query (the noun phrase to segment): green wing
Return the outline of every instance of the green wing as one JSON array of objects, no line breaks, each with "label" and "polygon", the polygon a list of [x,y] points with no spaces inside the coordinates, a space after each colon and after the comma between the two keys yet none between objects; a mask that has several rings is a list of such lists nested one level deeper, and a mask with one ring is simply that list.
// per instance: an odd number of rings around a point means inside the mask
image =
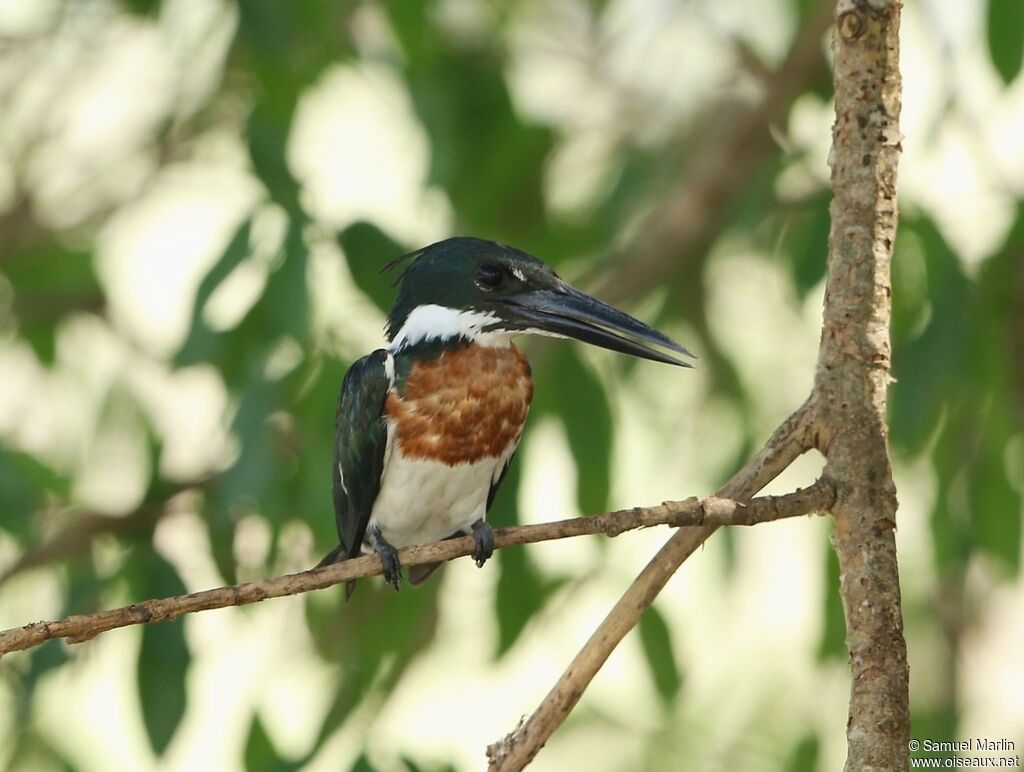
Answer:
[{"label": "green wing", "polygon": [[509,458],[504,465],[496,481],[491,484],[488,495],[486,508],[485,512],[489,512],[499,488],[504,480],[515,457],[518,448],[512,452]]},{"label": "green wing", "polygon": [[342,382],[336,414],[336,434],[333,471],[333,493],[337,528],[341,546],[324,560],[330,562],[358,555],[374,503],[379,492],[387,448],[387,429],[383,413],[384,404],[391,382],[386,369],[388,353],[380,349],[354,362]]}]

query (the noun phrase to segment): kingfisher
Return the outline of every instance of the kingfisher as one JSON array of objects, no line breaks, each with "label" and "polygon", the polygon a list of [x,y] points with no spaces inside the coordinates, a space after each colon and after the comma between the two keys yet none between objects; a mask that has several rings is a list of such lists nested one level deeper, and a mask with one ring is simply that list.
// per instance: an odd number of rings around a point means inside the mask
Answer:
[{"label": "kingfisher", "polygon": [[[385,326],[387,345],[354,362],[343,379],[336,410],[333,470],[333,497],[339,543],[317,566],[324,566],[366,553],[380,555],[385,580],[398,590],[402,574],[397,549],[472,534],[476,566],[482,567],[494,551],[494,536],[485,518],[518,447],[533,394],[530,364],[511,339],[520,334],[572,339],[641,358],[688,368],[694,355],[656,329],[572,287],[541,260],[509,246],[477,238],[455,236],[390,261],[381,271],[406,265],[392,285],[400,287]],[[440,564],[411,566],[408,579],[413,586],[425,580]]]}]

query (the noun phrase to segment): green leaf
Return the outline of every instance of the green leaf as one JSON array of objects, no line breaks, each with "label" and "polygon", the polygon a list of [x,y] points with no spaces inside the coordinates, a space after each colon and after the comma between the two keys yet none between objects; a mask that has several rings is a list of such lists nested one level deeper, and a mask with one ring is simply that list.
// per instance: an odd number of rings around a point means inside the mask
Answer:
[{"label": "green leaf", "polygon": [[429,3],[386,3],[390,24],[405,54],[406,78],[416,111],[431,140],[432,153],[429,181],[445,189],[459,217],[461,231],[482,234],[532,250],[534,237],[541,238],[546,229],[543,191],[545,164],[554,144],[554,135],[549,128],[527,125],[515,111],[506,83],[506,69],[501,46],[465,46],[438,28],[437,14],[431,13]]},{"label": "green leaf", "polygon": [[[911,220],[906,228],[900,228],[896,238],[892,268],[892,314],[891,335],[894,345],[899,348],[914,341],[922,332],[930,320],[931,302],[929,295],[929,260],[924,241],[919,235]],[[945,245],[932,242],[931,247],[947,252]],[[947,259],[946,254],[940,259]],[[932,276],[933,284],[936,277]]]},{"label": "green leaf", "polygon": [[143,716],[151,745],[158,756],[163,754],[179,725],[186,707],[185,675],[190,658],[185,642],[182,623],[145,625],[138,666],[138,680]]},{"label": "green leaf", "polygon": [[253,373],[247,389],[241,398],[231,427],[241,446],[241,452],[235,464],[222,475],[215,490],[215,502],[222,505],[226,511],[232,505],[242,499],[247,499],[254,506],[271,486],[280,482],[282,468],[278,465],[277,438],[267,417],[283,402],[282,390],[278,384]]},{"label": "green leaf", "polygon": [[[344,253],[350,271],[359,289],[383,311],[390,309],[395,293],[392,283],[399,273],[381,274],[382,267],[389,261],[409,251],[370,222],[361,221],[351,225],[339,234],[338,241]],[[403,269],[399,266],[398,273]]]},{"label": "green leaf", "polygon": [[787,766],[787,772],[814,772],[819,769],[820,742],[817,736],[813,734],[807,734],[796,746]]},{"label": "green leaf", "polygon": [[671,704],[676,698],[683,681],[674,654],[671,637],[671,632],[663,617],[655,606],[650,606],[640,618],[639,628],[642,645],[654,683],[666,704]]},{"label": "green leaf", "polygon": [[33,688],[46,673],[62,666],[70,660],[68,647],[58,640],[51,640],[31,650],[31,662],[29,671],[25,681]]},{"label": "green leaf", "polygon": [[305,607],[307,623],[317,651],[324,660],[341,665],[340,681],[334,688],[335,698],[322,725],[313,753],[342,725],[353,710],[377,688],[384,695],[400,678],[416,655],[430,644],[436,631],[438,582],[436,578],[415,589],[405,583],[398,593],[378,579],[361,579],[350,601],[345,602],[343,587],[324,592],[307,594]]},{"label": "green leaf", "polygon": [[934,435],[949,399],[961,390],[966,373],[949,363],[968,361],[974,345],[970,330],[975,323],[976,298],[956,256],[930,220],[907,218],[901,228],[919,239],[926,257],[927,296],[932,308],[928,324],[918,337],[912,340],[895,340],[896,352],[893,358],[894,383],[889,404],[889,421],[894,443],[901,444],[913,452],[920,452]]},{"label": "green leaf", "polygon": [[972,539],[969,522],[960,488],[966,473],[962,468],[965,438],[962,430],[963,424],[957,415],[948,419],[935,444],[932,457],[939,483],[939,488],[930,518],[933,551],[936,565],[941,574],[958,573],[964,569],[972,551]]},{"label": "green leaf", "polygon": [[450,764],[439,765],[432,763],[429,768],[425,769],[410,758],[403,756],[402,761],[405,765],[408,772],[456,772],[455,767]]},{"label": "green leaf", "polygon": [[293,772],[303,766],[304,761],[289,761],[282,758],[278,753],[263,726],[258,716],[254,714],[246,744],[244,754],[245,769],[254,772]]},{"label": "green leaf", "polygon": [[210,539],[212,557],[226,583],[235,583],[236,577],[234,546],[235,523],[241,513],[260,509],[277,516],[285,516],[284,509],[275,509],[267,500],[271,492],[280,489],[283,468],[278,464],[279,439],[275,434],[268,418],[280,401],[279,385],[263,378],[257,366],[253,365],[250,370],[248,385],[241,397],[231,427],[233,435],[237,437],[241,451],[235,463],[217,478],[204,502],[204,513]]},{"label": "green leaf", "polygon": [[308,250],[303,235],[304,219],[291,219],[284,240],[285,261],[270,277],[263,299],[265,307],[258,310],[268,316],[264,323],[277,334],[267,339],[271,341],[282,335],[288,335],[303,343],[308,339],[309,294],[308,281]]},{"label": "green leaf", "polygon": [[[183,623],[179,621],[144,625],[141,646],[137,666],[138,687],[144,722],[152,748],[158,756],[163,754],[179,726],[187,705],[186,676],[190,656],[185,640]],[[136,571],[145,571],[144,577],[138,577],[135,584],[146,588],[145,598],[170,596],[185,593],[185,588],[173,568],[157,554],[151,552],[145,566],[137,566]]]},{"label": "green leaf", "polygon": [[303,221],[290,220],[284,241],[284,260],[268,277],[262,295],[233,330],[216,333],[208,329],[202,317],[202,310],[209,297],[247,255],[250,229],[249,221],[240,227],[222,257],[203,280],[193,308],[190,333],[176,359],[176,365],[183,366],[203,361],[216,363],[231,391],[243,391],[251,378],[261,377],[267,356],[276,344],[284,337],[290,337],[301,345],[309,346],[308,309],[309,304],[307,274],[308,251],[302,235]]},{"label": "green leaf", "polygon": [[121,0],[121,2],[128,10],[137,15],[142,16],[152,16],[158,11],[161,5],[161,0]]},{"label": "green leaf", "polygon": [[991,58],[1004,83],[1008,84],[1015,80],[1024,65],[1024,4],[1019,0],[989,0],[987,22],[988,45]]},{"label": "green leaf", "polygon": [[356,760],[351,768],[350,772],[378,772],[377,768],[373,766],[369,759],[367,757],[365,753],[362,753]]},{"label": "green leaf", "polygon": [[272,200],[283,208],[293,218],[302,217],[302,209],[299,199],[299,185],[291,174],[286,161],[286,144],[290,124],[281,122],[278,116],[273,114],[266,107],[261,105],[251,114],[247,127],[250,157],[257,175],[266,188]]},{"label": "green leaf", "polygon": [[840,572],[838,558],[831,544],[825,543],[826,573],[826,590],[824,594],[823,624],[822,637],[818,652],[819,659],[826,660],[833,658],[844,660],[848,657],[845,640],[845,618],[840,595]]},{"label": "green leaf", "polygon": [[[1018,573],[1020,563],[1021,497],[1011,480],[1005,453],[1015,435],[1024,433],[1019,398],[1020,386],[1007,362],[1014,361],[1017,335],[1024,320],[1019,286],[1020,256],[1024,243],[1022,208],[1004,246],[983,264],[975,282],[966,277],[959,260],[932,222],[924,218],[906,217],[896,250],[905,263],[894,266],[894,384],[889,408],[893,443],[917,453],[930,446],[939,488],[931,515],[932,541],[936,563],[943,575],[961,572],[975,550],[982,550]],[[921,272],[926,272],[927,289],[922,289]]]},{"label": "green leaf", "polygon": [[[936,707],[929,706],[923,709],[912,707],[912,736],[916,738],[953,738],[959,736],[959,710],[955,701],[942,699],[944,704]],[[919,751],[913,756],[920,757],[925,756],[933,758],[949,758],[956,754],[926,753]]]},{"label": "green leaf", "polygon": [[26,727],[32,724],[33,703],[40,680],[48,673],[61,667],[69,661],[68,647],[62,640],[51,640],[26,652],[29,659],[28,668],[23,670],[11,669],[8,673],[8,684],[12,687],[8,692],[11,698],[8,702],[9,712],[8,725]]},{"label": "green leaf", "polygon": [[0,447],[0,528],[22,540],[26,539],[32,531],[35,521],[34,515],[43,506],[48,495],[65,501],[68,494],[68,480],[61,476],[29,454],[8,450]]},{"label": "green leaf", "polygon": [[1006,427],[1008,418],[992,411],[983,425],[992,427],[979,438],[980,446],[970,466],[971,472],[968,478],[968,494],[971,513],[972,530],[977,547],[1000,560],[1016,575],[1020,569],[1020,548],[1022,531],[1021,514],[1021,496],[1007,477],[1006,454],[1008,440],[1007,433],[999,430]]},{"label": "green leaf", "polygon": [[352,54],[351,31],[356,25],[351,24],[352,4],[335,0],[304,0],[300,3],[246,2],[238,3],[239,29],[234,48],[245,65],[239,68],[255,81],[260,92],[259,109],[287,129],[298,98],[325,68],[344,60]]},{"label": "green leaf", "polygon": [[[112,584],[119,580],[116,576],[105,578],[97,576],[96,567],[91,559],[72,560],[65,566],[67,588],[64,603],[64,614],[89,612],[103,608],[103,593],[109,590]],[[134,597],[145,598],[144,589],[140,589]]]},{"label": "green leaf", "polygon": [[603,387],[596,375],[582,362],[573,345],[560,345],[551,349],[552,353],[536,371],[535,412],[552,414],[564,423],[570,447],[578,470],[577,497],[579,507],[583,513],[603,512],[607,509],[610,487],[612,427],[611,408]]},{"label": "green leaf", "polygon": [[66,246],[56,241],[47,241],[4,257],[3,270],[14,292],[13,311],[20,335],[31,345],[40,361],[47,364],[52,363],[55,355],[55,341],[60,321],[75,311],[97,311],[103,308],[105,300],[93,269],[91,252]]},{"label": "green leaf", "polygon": [[498,628],[498,639],[496,656],[500,657],[509,651],[557,584],[544,579],[530,560],[524,548],[501,549],[492,560],[498,560],[501,570],[497,587],[496,600]]},{"label": "green leaf", "polygon": [[340,386],[349,363],[325,356],[314,361],[303,378],[299,393],[291,399],[290,412],[294,424],[293,435],[301,438],[302,448],[294,463],[294,473],[284,477],[281,494],[287,505],[279,517],[266,513],[273,519],[282,521],[299,515],[313,531],[317,544],[322,546],[324,551],[338,543],[331,492],[330,469],[334,451],[334,412]]},{"label": "green leaf", "polygon": [[809,203],[800,211],[790,216],[786,223],[781,248],[788,259],[793,278],[797,289],[802,297],[817,286],[825,276],[831,221],[828,208],[829,204],[827,196],[819,196]]},{"label": "green leaf", "polygon": [[[492,560],[500,567],[496,596],[498,630],[497,657],[504,655],[515,643],[527,625],[553,591],[563,583],[559,580],[553,581],[544,579],[530,560],[526,549],[519,547],[498,551]],[[494,524],[516,522],[518,496],[520,477],[519,466],[514,459],[487,517]]]},{"label": "green leaf", "polygon": [[211,549],[211,557],[225,584],[236,584],[238,580],[237,567],[234,548],[235,526],[235,521],[229,517],[229,503],[222,500],[209,505],[208,532]]},{"label": "green leaf", "polygon": [[[269,276],[263,294],[235,329],[217,336],[210,361],[215,362],[238,405],[231,427],[242,451],[233,466],[222,474],[207,498],[207,512],[214,558],[228,582],[235,573],[231,537],[235,515],[241,510],[257,510],[264,513],[275,528],[295,512],[295,500],[285,496],[300,464],[289,420],[283,414],[308,376],[309,363],[280,378],[267,377],[266,366],[269,356],[285,338],[299,346],[302,366],[310,348],[307,271],[308,251],[302,235],[302,222],[292,219],[284,239],[284,262]],[[332,425],[334,394],[319,407],[325,432]],[[329,490],[329,481],[312,490]]]},{"label": "green leaf", "polygon": [[205,361],[214,361],[220,357],[217,344],[220,336],[209,328],[204,319],[203,312],[208,301],[216,290],[235,270],[249,254],[251,234],[251,220],[247,220],[238,229],[221,256],[200,283],[193,306],[188,335],[175,358],[175,366],[182,367]]},{"label": "green leaf", "polygon": [[1024,275],[1021,258],[1024,253],[1024,202],[1019,202],[1013,224],[1001,249],[983,264],[977,279],[976,311],[971,336],[973,358],[962,387],[963,412],[967,414],[976,435],[976,448],[967,467],[968,497],[974,533],[978,546],[1004,563],[1016,576],[1020,570],[1020,544],[1022,529],[1021,491],[1010,464],[1020,465],[1009,457],[1011,444],[1024,441],[1024,370],[1019,366],[1020,332],[1024,327]]},{"label": "green leaf", "polygon": [[820,0],[792,0],[792,4],[797,12],[801,24],[805,23],[807,19],[815,10],[820,8],[821,4]]},{"label": "green leaf", "polygon": [[8,770],[31,770],[35,772],[76,772],[79,768],[70,762],[63,751],[54,746],[42,732],[33,729],[30,725],[15,734],[11,747],[5,749],[5,753]]}]

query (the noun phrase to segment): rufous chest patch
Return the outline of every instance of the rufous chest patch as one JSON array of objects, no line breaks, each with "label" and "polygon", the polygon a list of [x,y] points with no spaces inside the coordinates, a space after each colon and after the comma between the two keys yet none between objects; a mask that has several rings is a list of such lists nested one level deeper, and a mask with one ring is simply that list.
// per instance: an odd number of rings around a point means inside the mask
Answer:
[{"label": "rufous chest patch", "polygon": [[417,362],[412,366],[401,393],[393,389],[385,400],[385,413],[396,424],[396,440],[404,456],[437,460],[449,465],[471,462],[487,457],[498,457],[514,442],[518,442],[533,394],[533,385],[527,358],[513,346],[502,348],[472,344],[461,348],[443,351],[437,358]]}]

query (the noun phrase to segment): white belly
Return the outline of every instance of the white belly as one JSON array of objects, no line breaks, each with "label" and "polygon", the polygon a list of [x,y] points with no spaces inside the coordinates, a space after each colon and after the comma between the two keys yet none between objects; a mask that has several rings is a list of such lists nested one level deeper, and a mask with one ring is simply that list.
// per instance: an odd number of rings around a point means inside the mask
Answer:
[{"label": "white belly", "polygon": [[462,531],[468,532],[473,523],[485,517],[490,486],[499,474],[507,458],[486,458],[479,461],[449,466],[439,461],[407,458],[397,448],[390,454],[368,525],[379,527],[385,539],[397,548],[434,542]]}]

